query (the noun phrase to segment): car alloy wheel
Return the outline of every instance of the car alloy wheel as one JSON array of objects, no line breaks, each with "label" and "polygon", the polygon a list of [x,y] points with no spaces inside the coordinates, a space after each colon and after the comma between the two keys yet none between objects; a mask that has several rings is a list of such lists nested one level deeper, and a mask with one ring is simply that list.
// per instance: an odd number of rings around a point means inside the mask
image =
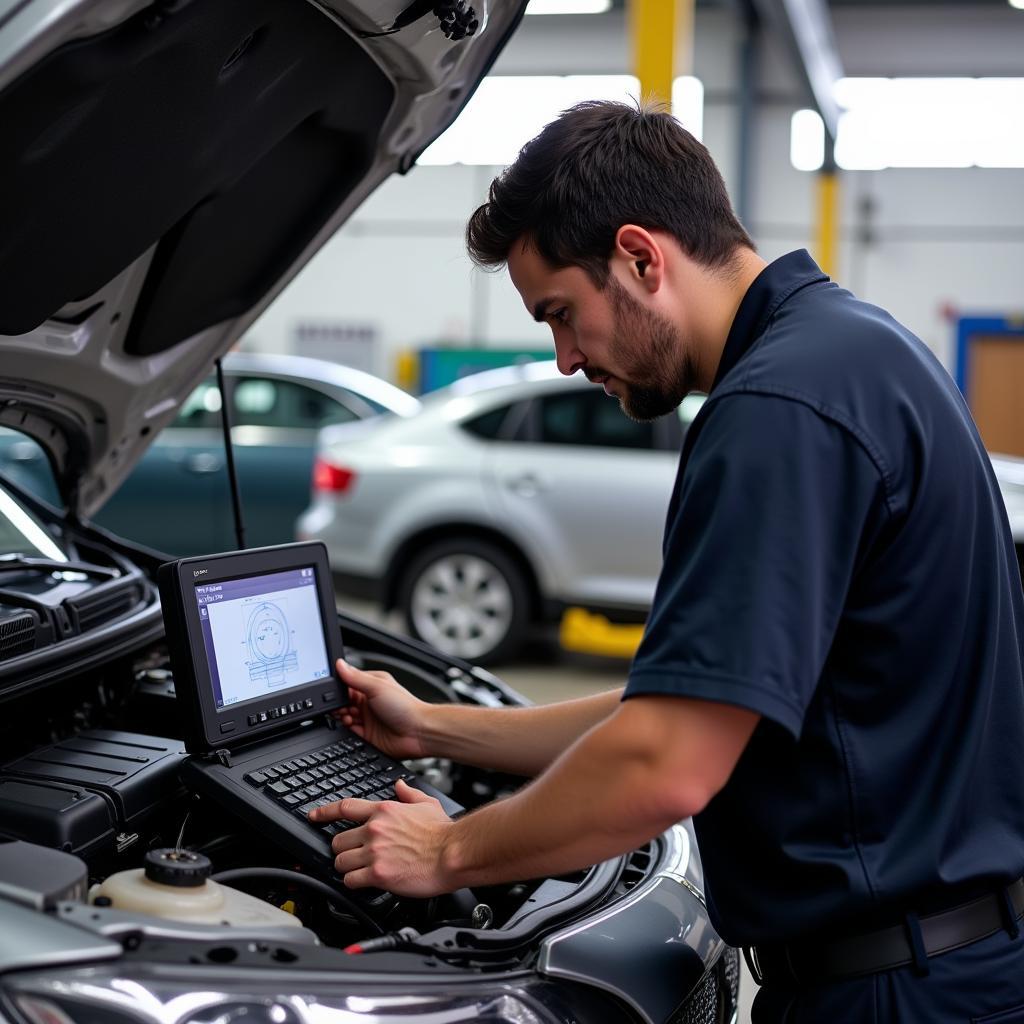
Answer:
[{"label": "car alloy wheel", "polygon": [[510,656],[520,645],[527,622],[528,593],[522,572],[503,551],[485,542],[468,540],[443,542],[425,549],[411,564],[402,581],[399,604],[411,633],[447,654],[473,661],[486,662]]}]

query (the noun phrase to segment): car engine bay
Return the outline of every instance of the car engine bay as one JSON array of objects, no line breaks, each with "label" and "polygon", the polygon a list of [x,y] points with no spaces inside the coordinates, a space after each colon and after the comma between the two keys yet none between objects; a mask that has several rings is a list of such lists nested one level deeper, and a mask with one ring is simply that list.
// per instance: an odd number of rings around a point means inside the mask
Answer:
[{"label": "car engine bay", "polygon": [[[193,855],[209,860],[212,882],[255,897],[303,926],[285,930],[289,940],[338,951],[388,934],[391,943],[415,950],[417,936],[445,930],[463,935],[511,935],[546,906],[573,904],[587,890],[586,903],[632,887],[653,859],[651,850],[639,851],[632,864],[421,900],[400,899],[383,892],[368,898],[333,888],[307,875],[263,834],[185,789],[177,773],[185,754],[179,708],[165,643],[137,623],[159,612],[157,596],[146,572],[115,547],[71,532],[61,536],[61,560],[19,554],[0,560],[0,603],[9,608],[13,627],[0,622],[0,696],[6,713],[0,719],[0,836],[23,847],[21,861],[31,846],[62,853],[83,863],[90,893],[80,907],[109,916],[103,926],[116,932],[127,928],[124,889],[110,883],[139,874],[150,851],[172,851],[172,858]],[[495,706],[521,702],[509,689],[479,668],[459,665],[415,642],[401,641],[373,625],[343,616],[339,619],[349,661],[359,668],[386,670],[415,695],[429,702],[467,702]],[[513,792],[524,780],[435,759],[406,762],[421,778],[470,809]],[[164,936],[178,923],[189,929],[200,919],[187,890],[165,907],[148,906],[148,915],[162,918]],[[477,954],[491,956],[506,943],[482,942]],[[82,660],[75,665],[61,648],[78,644]],[[231,930],[230,913],[209,920]],[[501,955],[514,955],[515,940]],[[466,956],[472,942],[455,955]],[[275,935],[280,927],[263,923]]]},{"label": "car engine bay", "polygon": [[[187,712],[175,681],[156,577],[165,558],[85,524],[70,523],[57,510],[8,483],[0,493],[0,611],[0,804],[0,1017],[7,997],[20,1024],[77,1024],[102,1008],[101,1018],[160,1024],[183,993],[201,990],[213,1014],[239,1000],[259,1024],[282,1024],[296,984],[316,984],[297,1021],[315,1024],[325,1006],[341,1007],[351,1019],[397,1020],[394,999],[410,1001],[432,1021],[729,1021],[735,1013],[739,963],[706,917],[703,873],[689,821],[680,823],[631,853],[562,876],[528,879],[420,900],[329,883],[263,829],[188,785]],[[491,673],[339,610],[325,628],[340,628],[346,660],[356,667],[390,672],[413,695],[428,702],[511,708],[528,702]],[[439,758],[401,762],[424,783],[469,811],[521,788],[524,779]],[[331,712],[302,712],[299,729],[335,731]],[[659,983],[640,964],[660,962]],[[455,992],[466,983],[476,987],[465,998]],[[228,1017],[198,1015],[208,1024]]]}]

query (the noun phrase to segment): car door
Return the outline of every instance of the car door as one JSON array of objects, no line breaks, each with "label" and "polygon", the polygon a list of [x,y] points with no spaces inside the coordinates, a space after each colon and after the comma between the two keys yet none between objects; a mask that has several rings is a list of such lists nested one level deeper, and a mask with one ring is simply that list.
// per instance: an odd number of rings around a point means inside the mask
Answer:
[{"label": "car door", "polygon": [[224,531],[220,522],[226,516],[230,525],[230,505],[225,506],[225,463],[221,422],[221,396],[214,379],[201,382],[186,401],[174,422],[160,434],[132,472],[94,518],[96,523],[120,536],[171,554],[184,555],[207,553],[222,549]]},{"label": "car door", "polygon": [[[294,541],[294,523],[309,501],[317,432],[323,427],[360,418],[350,402],[300,381],[273,375],[248,374],[236,376],[231,393],[234,453],[248,546],[261,546]],[[237,547],[225,475],[222,500],[227,503],[227,516],[222,518],[222,549]]]},{"label": "car door", "polygon": [[488,472],[501,511],[542,555],[545,571],[554,577],[554,597],[596,607],[644,608],[650,603],[661,562],[661,538],[678,455],[678,446],[669,443],[660,422],[641,424],[624,417],[616,402],[598,390],[570,389],[548,392],[532,400],[523,421],[510,440],[494,442]]}]

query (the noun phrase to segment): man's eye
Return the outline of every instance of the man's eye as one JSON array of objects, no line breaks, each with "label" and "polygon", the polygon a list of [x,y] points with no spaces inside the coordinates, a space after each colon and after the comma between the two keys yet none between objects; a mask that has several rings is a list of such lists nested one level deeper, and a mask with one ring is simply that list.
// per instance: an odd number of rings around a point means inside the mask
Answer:
[{"label": "man's eye", "polygon": [[550,319],[561,324],[567,323],[568,317],[567,307],[562,307],[549,314]]}]

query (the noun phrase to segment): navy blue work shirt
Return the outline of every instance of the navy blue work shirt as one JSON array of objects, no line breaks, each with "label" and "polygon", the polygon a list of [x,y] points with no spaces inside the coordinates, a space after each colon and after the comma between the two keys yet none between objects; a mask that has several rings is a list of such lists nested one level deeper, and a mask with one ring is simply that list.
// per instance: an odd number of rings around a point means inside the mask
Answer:
[{"label": "navy blue work shirt", "polygon": [[926,346],[886,313],[830,282],[803,250],[772,262],[752,284],[738,309],[713,387],[686,437],[665,531],[663,572],[624,696],[671,695],[725,702],[763,715],[726,785],[695,819],[712,919],[727,942],[743,945],[894,923],[907,911],[949,906],[1024,873],[1024,598],[1005,508],[985,450],[957,386]]}]

